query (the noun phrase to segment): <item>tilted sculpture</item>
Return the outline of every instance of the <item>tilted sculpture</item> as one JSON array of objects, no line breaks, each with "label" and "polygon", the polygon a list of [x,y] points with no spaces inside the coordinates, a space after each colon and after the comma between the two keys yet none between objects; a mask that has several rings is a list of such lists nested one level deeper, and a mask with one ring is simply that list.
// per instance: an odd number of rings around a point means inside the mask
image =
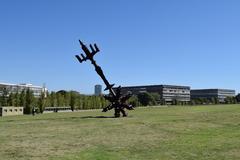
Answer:
[{"label": "tilted sculpture", "polygon": [[126,103],[126,101],[130,98],[132,94],[130,93],[123,95],[121,93],[121,86],[120,86],[114,91],[113,87],[114,85],[115,84],[110,84],[106,78],[100,66],[98,66],[96,62],[93,57],[94,57],[95,54],[100,51],[96,44],[94,44],[94,48],[90,43],[90,47],[91,51],[84,45],[82,41],[79,40],[79,42],[83,51],[84,51],[85,55],[81,54],[81,57],[80,55],[76,55],[76,57],[81,64],[83,61],[90,60],[93,65],[95,68],[95,70],[97,73],[101,78],[105,84],[106,86],[105,91],[108,90],[109,90],[109,95],[106,95],[103,97],[111,103],[101,111],[106,112],[109,110],[114,109],[115,111],[114,117],[120,117],[120,113],[122,113],[123,117],[126,117],[127,115],[126,111],[125,113],[125,108],[129,110],[133,110],[133,106]]}]

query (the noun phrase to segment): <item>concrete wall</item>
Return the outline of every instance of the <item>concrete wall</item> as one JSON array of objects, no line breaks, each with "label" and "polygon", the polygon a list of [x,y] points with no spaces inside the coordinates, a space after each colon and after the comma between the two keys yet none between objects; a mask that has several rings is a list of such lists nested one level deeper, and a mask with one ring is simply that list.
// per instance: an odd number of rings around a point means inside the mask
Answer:
[{"label": "concrete wall", "polygon": [[23,107],[14,107],[10,106],[12,107],[0,107],[0,116],[4,116],[17,115],[23,115]]}]

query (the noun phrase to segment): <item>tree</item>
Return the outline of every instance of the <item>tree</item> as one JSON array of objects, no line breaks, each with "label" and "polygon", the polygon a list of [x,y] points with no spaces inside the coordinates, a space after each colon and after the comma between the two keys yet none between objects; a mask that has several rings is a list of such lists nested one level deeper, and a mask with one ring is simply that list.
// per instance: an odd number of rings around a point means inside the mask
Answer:
[{"label": "tree", "polygon": [[157,105],[160,101],[160,94],[158,93],[151,93],[149,94],[153,97],[154,101],[153,100],[151,105]]},{"label": "tree", "polygon": [[180,105],[180,101],[176,99],[173,99],[172,101],[172,105]]},{"label": "tree", "polygon": [[34,99],[33,92],[28,88],[26,92],[25,101],[25,109],[24,110],[25,114],[31,114],[32,112],[32,107],[34,106],[32,106],[34,102]]},{"label": "tree", "polygon": [[82,95],[78,95],[77,102],[78,109],[83,109],[83,96]]},{"label": "tree", "polygon": [[215,100],[214,104],[219,104],[219,99],[216,97],[214,97],[214,102]]},{"label": "tree", "polygon": [[104,96],[100,96],[101,105],[101,109],[102,108],[107,106],[111,103],[105,99]]},{"label": "tree", "polygon": [[228,104],[235,104],[236,102],[236,101],[235,97],[226,97],[224,100],[225,103]]},{"label": "tree", "polygon": [[7,106],[8,104],[7,98],[8,96],[8,92],[6,88],[4,88],[2,92],[2,95],[0,97],[0,102],[1,106]]},{"label": "tree", "polygon": [[70,104],[70,92],[73,92],[71,91],[69,92],[64,90],[59,90],[57,93],[57,106],[69,106]]},{"label": "tree", "polygon": [[152,105],[150,104],[155,104],[156,103],[153,97],[150,93],[146,92],[138,94],[138,96],[137,96],[139,100],[139,101],[143,106]]},{"label": "tree", "polygon": [[237,101],[236,97],[232,97],[232,101],[234,105],[235,103],[236,105]]},{"label": "tree", "polygon": [[14,102],[14,94],[12,93],[11,92],[7,98],[6,96],[7,100],[7,105],[9,106],[13,106]]},{"label": "tree", "polygon": [[39,110],[40,111],[38,112],[43,113],[45,106],[45,94],[43,91],[38,99],[38,105],[37,103]]},{"label": "tree", "polygon": [[201,98],[193,98],[195,99],[191,99],[191,103],[192,105],[196,105],[203,104],[203,99]]},{"label": "tree", "polygon": [[236,100],[239,104],[240,102],[240,92],[236,97]]},{"label": "tree", "polygon": [[160,102],[162,106],[163,105],[166,105],[166,101],[163,97]]},{"label": "tree", "polygon": [[45,102],[44,107],[50,107],[51,105],[50,96],[49,92],[45,92]]},{"label": "tree", "polygon": [[14,95],[13,105],[16,107],[20,106],[20,96],[18,92],[17,91]]},{"label": "tree", "polygon": [[71,91],[70,94],[70,106],[72,111],[76,110],[75,109],[76,99],[76,94],[75,93]]},{"label": "tree", "polygon": [[216,98],[212,97],[211,96],[210,101],[212,104],[216,104],[217,102],[216,103]]},{"label": "tree", "polygon": [[65,104],[64,94],[63,96],[61,93],[57,93],[56,95],[57,101],[57,107],[63,107]]},{"label": "tree", "polygon": [[191,105],[196,105],[196,100],[195,99],[191,99],[190,104]]},{"label": "tree", "polygon": [[22,90],[20,94],[19,101],[20,99],[19,105],[22,107],[24,107],[26,103],[26,98],[25,97],[26,95],[25,90]]},{"label": "tree", "polygon": [[133,95],[133,96],[129,98],[127,102],[133,106],[133,107],[137,107],[141,104],[140,103],[137,96]]},{"label": "tree", "polygon": [[57,106],[57,102],[56,93],[55,92],[51,92],[50,96],[49,97],[50,101],[49,99],[50,103],[50,106],[53,107]]}]

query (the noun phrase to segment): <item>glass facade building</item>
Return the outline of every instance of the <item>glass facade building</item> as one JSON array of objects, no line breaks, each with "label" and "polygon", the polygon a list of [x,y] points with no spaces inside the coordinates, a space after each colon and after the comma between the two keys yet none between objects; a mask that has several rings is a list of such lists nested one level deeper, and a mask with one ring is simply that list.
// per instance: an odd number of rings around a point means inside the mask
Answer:
[{"label": "glass facade building", "polygon": [[95,85],[94,92],[95,95],[101,95],[102,93],[102,85]]},{"label": "glass facade building", "polygon": [[[175,100],[182,102],[186,102],[190,101],[190,88],[189,86],[185,86],[167,85],[148,85],[146,86],[134,86],[122,87],[122,93],[125,94],[128,92],[132,92],[132,94],[136,95],[140,93],[146,92],[151,93],[158,93],[160,96],[160,101],[163,101],[171,103]],[[115,87],[114,89],[116,89]]]},{"label": "glass facade building", "polygon": [[203,98],[210,99],[215,98],[219,100],[219,102],[224,102],[225,100],[225,98],[230,97],[234,97],[235,95],[235,90],[225,89],[198,89],[194,90],[191,90],[191,99]]}]

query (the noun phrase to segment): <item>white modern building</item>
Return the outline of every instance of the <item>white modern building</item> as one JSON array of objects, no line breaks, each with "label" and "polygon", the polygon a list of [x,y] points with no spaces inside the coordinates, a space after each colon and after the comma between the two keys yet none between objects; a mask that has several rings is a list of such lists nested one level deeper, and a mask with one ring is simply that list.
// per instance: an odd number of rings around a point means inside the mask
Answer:
[{"label": "white modern building", "polygon": [[33,93],[33,94],[35,97],[39,97],[42,93],[45,93],[46,95],[47,89],[45,86],[35,86],[31,84],[16,84],[4,83],[0,83],[0,95],[2,95],[4,91],[7,91],[8,94],[13,93],[20,93],[24,90],[30,89]]}]

